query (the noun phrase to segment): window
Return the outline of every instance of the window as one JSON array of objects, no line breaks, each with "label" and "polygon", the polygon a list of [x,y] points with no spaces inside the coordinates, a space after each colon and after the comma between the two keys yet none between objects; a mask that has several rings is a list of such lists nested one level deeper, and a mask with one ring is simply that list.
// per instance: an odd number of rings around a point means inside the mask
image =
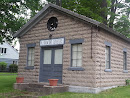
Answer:
[{"label": "window", "polygon": [[34,47],[29,47],[28,50],[28,62],[27,60],[28,64],[26,65],[30,66],[34,66]]},{"label": "window", "polygon": [[30,44],[27,44],[27,67],[26,65],[25,69],[34,69],[34,60],[35,52],[35,48],[36,44],[34,43]]},{"label": "window", "polygon": [[62,56],[63,50],[61,49],[56,49],[55,52],[54,64],[62,64]]},{"label": "window", "polygon": [[105,41],[104,44],[105,42],[105,70],[103,71],[108,72],[112,72],[111,67],[111,48],[112,44],[109,42]]},{"label": "window", "polygon": [[17,64],[17,61],[13,61],[13,64]]},{"label": "window", "polygon": [[7,48],[0,48],[0,53],[5,54],[7,53]]},{"label": "window", "polygon": [[4,53],[6,53],[6,48],[4,48]]},{"label": "window", "polygon": [[84,39],[82,38],[80,39],[75,39],[69,40],[69,42],[71,45],[71,65],[68,69],[68,70],[73,71],[83,71],[86,69],[82,68],[82,44],[84,41]]},{"label": "window", "polygon": [[71,59],[72,63],[72,67],[81,67],[82,65],[82,44],[73,44],[72,47],[72,61]]},{"label": "window", "polygon": [[127,52],[125,51],[123,51],[123,70],[127,70]]},{"label": "window", "polygon": [[51,64],[51,60],[52,50],[44,50],[44,64]]},{"label": "window", "polygon": [[110,54],[111,56],[110,51],[110,46],[106,46],[105,57],[105,61],[106,69],[110,69],[111,68],[110,63]]}]

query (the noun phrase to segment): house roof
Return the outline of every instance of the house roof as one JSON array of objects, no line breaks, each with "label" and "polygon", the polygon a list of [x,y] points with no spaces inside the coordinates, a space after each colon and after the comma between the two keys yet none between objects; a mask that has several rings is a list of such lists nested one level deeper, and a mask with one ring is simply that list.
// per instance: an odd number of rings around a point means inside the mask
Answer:
[{"label": "house roof", "polygon": [[55,10],[63,13],[72,17],[78,18],[78,19],[83,21],[87,23],[89,23],[93,25],[101,28],[109,32],[110,33],[111,33],[129,42],[130,42],[130,38],[127,38],[123,35],[117,32],[103,24],[97,21],[82,15],[78,14],[67,9],[61,7],[54,4],[48,3],[50,4],[48,4],[40,11],[31,19],[20,29],[12,36],[16,37],[20,37],[22,36],[29,30],[37,23],[47,15],[51,10]]}]

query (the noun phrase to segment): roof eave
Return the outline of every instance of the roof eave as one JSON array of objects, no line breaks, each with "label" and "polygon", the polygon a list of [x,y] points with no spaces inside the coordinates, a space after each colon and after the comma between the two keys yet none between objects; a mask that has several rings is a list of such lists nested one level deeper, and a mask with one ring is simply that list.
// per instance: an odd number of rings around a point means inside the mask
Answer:
[{"label": "roof eave", "polygon": [[[40,11],[31,19],[29,20],[31,21],[29,21],[21,28],[12,36],[15,37],[19,37],[23,35],[31,28],[35,25],[35,23],[34,25],[35,21],[42,19],[39,17],[43,15],[42,14],[46,12],[46,10],[51,6],[49,4],[47,5]],[[45,16],[45,15],[44,14],[44,16]],[[22,32],[23,32],[23,33],[22,34]]]},{"label": "roof eave", "polygon": [[111,28],[110,28],[107,26],[101,23],[100,22],[99,27],[109,32],[110,33],[115,35],[118,36],[126,41],[130,42],[130,38],[128,38],[118,32],[115,31]]},{"label": "roof eave", "polygon": [[85,22],[85,23],[89,23],[96,26],[101,28],[117,36],[118,36],[123,39],[129,42],[130,42],[130,39],[128,38],[127,38],[119,33],[110,28],[103,24],[97,21],[82,15],[76,13],[69,10],[53,4],[50,3],[48,4],[40,11],[28,22],[18,31],[16,31],[18,32],[14,34],[13,37],[20,37],[22,36],[29,30],[37,23],[43,18],[53,9],[54,10],[58,10],[56,11],[62,12],[68,15],[76,18]]},{"label": "roof eave", "polygon": [[21,37],[23,35],[30,29],[38,22],[50,11],[46,12],[49,8],[52,8],[59,11],[67,14],[74,17],[79,18],[79,19],[91,24],[99,26],[98,25],[101,23],[97,21],[87,17],[73,12],[69,10],[56,5],[50,3],[47,5],[40,11],[29,21],[19,30],[18,29],[17,33],[14,34],[13,37]]}]

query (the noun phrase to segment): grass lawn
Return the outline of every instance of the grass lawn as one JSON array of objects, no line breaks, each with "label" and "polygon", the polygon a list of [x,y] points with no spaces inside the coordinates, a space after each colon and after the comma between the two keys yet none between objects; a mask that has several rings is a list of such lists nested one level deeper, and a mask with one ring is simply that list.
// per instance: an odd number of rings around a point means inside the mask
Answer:
[{"label": "grass lawn", "polygon": [[3,75],[17,75],[17,73],[13,73],[5,72],[0,72],[0,76]]},{"label": "grass lawn", "polygon": [[55,94],[50,95],[41,97],[39,98],[130,98],[130,86],[124,86],[122,87],[114,88],[100,93],[98,94],[81,93],[73,93],[67,92],[63,93]]},{"label": "grass lawn", "polygon": [[17,73],[12,73],[14,75],[11,75],[11,73],[4,73],[0,73],[0,98],[11,98],[13,96],[19,96],[29,94],[33,95],[34,94],[24,91],[14,90],[13,87],[13,85],[16,81],[17,74],[16,76]]},{"label": "grass lawn", "polygon": [[17,82],[16,81],[16,75],[11,75],[7,76],[9,75],[3,75],[5,76],[0,76],[0,93],[3,92],[7,92],[13,90],[13,83]]},{"label": "grass lawn", "polygon": [[[130,98],[130,85],[128,86],[124,86],[116,88],[111,89],[100,93],[98,94],[81,93],[72,93],[68,92],[55,94],[50,95],[41,97],[39,98]],[[26,95],[24,96],[28,95],[35,96],[35,94],[34,93],[30,93],[25,91],[14,90],[13,88],[13,84],[17,81],[16,80],[17,75],[11,75],[7,73],[6,74],[4,73],[0,73],[0,98],[11,98],[11,96],[17,96]],[[30,96],[29,98],[31,98]],[[5,75],[2,75],[3,74]]]}]

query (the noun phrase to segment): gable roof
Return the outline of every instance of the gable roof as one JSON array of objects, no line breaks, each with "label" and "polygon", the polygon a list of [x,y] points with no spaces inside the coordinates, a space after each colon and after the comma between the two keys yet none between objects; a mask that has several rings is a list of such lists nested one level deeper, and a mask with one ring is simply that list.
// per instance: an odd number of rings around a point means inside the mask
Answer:
[{"label": "gable roof", "polygon": [[20,29],[12,36],[15,37],[20,37],[22,36],[36,24],[48,14],[51,10],[55,10],[63,13],[72,17],[78,18],[78,19],[83,21],[87,23],[89,23],[93,25],[101,28],[109,32],[110,33],[111,33],[129,42],[130,42],[130,38],[127,38],[123,35],[117,32],[103,24],[97,21],[87,17],[73,12],[67,9],[61,7],[54,4],[48,3],[50,4],[48,4],[40,11],[29,21]]}]

